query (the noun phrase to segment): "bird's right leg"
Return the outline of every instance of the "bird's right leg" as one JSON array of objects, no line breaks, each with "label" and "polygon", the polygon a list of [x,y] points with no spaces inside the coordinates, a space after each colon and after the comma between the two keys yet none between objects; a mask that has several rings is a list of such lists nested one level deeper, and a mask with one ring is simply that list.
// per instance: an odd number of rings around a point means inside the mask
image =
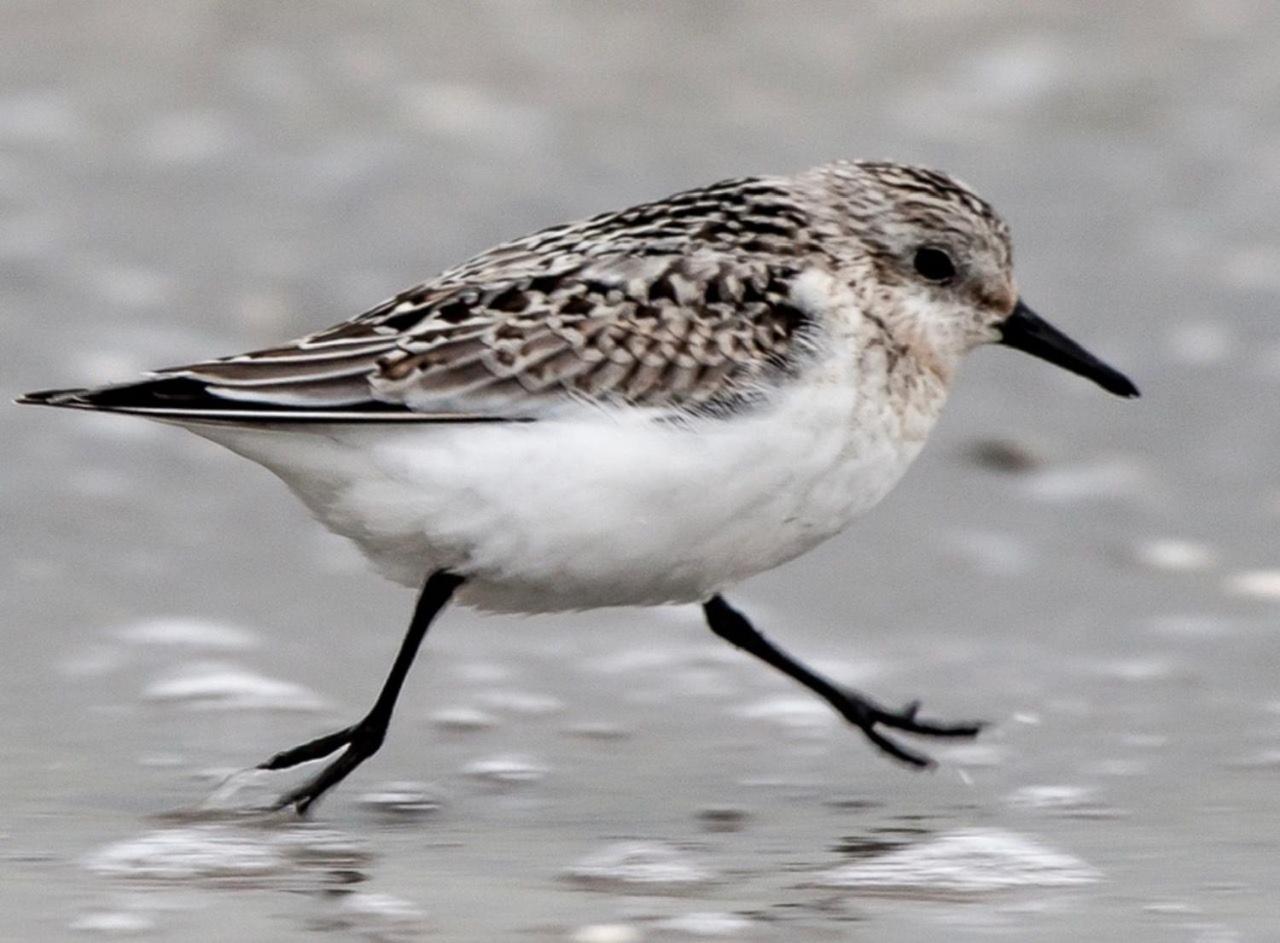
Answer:
[{"label": "bird's right leg", "polygon": [[704,612],[709,626],[717,635],[786,674],[824,699],[849,722],[858,727],[867,738],[883,752],[907,764],[921,768],[932,766],[934,761],[886,737],[878,728],[883,727],[923,736],[971,738],[977,735],[984,725],[980,723],[945,724],[920,720],[917,715],[919,702],[913,702],[899,712],[886,709],[860,693],[838,686],[805,666],[777,647],[760,633],[743,614],[734,609],[722,596],[716,595],[703,604]]}]

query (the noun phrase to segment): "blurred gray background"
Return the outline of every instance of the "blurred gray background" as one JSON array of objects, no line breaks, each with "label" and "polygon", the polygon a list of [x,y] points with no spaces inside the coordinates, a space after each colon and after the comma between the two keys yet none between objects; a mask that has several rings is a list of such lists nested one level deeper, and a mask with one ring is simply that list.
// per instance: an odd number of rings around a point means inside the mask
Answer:
[{"label": "blurred gray background", "polygon": [[798,689],[710,639],[693,610],[619,611],[521,621],[451,611],[428,640],[385,749],[301,826],[189,812],[227,772],[357,717],[378,689],[413,599],[373,575],[263,471],[184,433],[134,420],[1,406],[0,697],[0,939],[37,940],[135,934],[162,939],[680,940],[1126,939],[1217,943],[1278,938],[1280,866],[1280,445],[1275,416],[1280,383],[1280,16],[1273,2],[574,3],[28,2],[1,0],[0,14],[0,384],[6,399],[28,389],[129,378],[141,370],[260,346],[341,320],[503,238],[730,175],[794,171],[836,157],[889,157],[946,167],[992,200],[1013,225],[1022,292],[1041,313],[1136,378],[1145,398],[1125,403],[1013,351],[975,354],[926,455],[887,502],[836,541],[741,588],[735,599],[792,651],[893,703],[919,695],[941,717],[987,716],[998,726],[973,745],[928,745],[944,763],[935,774],[915,775],[882,759]]}]

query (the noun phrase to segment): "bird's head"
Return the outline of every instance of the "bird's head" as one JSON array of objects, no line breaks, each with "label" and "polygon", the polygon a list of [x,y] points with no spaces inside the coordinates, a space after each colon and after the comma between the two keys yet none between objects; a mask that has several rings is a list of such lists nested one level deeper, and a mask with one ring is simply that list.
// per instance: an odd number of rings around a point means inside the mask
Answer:
[{"label": "bird's head", "polygon": [[1139,393],[1133,383],[1035,314],[1021,299],[1013,277],[1011,244],[1007,225],[994,209],[966,186],[940,172],[896,163],[863,161],[830,163],[817,172],[838,207],[846,237],[873,269],[876,297],[863,301],[883,313],[895,338],[928,351],[932,358],[953,367],[963,354],[982,344],[995,343],[1021,350],[1089,379],[1116,395],[1134,398]]}]

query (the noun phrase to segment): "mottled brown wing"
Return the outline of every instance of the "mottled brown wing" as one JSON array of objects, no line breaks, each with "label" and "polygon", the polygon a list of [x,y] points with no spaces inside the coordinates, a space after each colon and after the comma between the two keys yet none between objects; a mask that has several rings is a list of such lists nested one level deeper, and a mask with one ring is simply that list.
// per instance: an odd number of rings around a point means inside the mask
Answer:
[{"label": "mottled brown wing", "polygon": [[783,376],[795,362],[810,314],[795,305],[791,289],[800,269],[825,259],[827,231],[810,216],[811,194],[787,178],[749,177],[726,180],[648,203],[547,229],[500,245],[346,323],[274,348],[160,371],[142,382],[30,394],[25,401],[76,408],[117,410],[165,417],[239,422],[378,421],[467,421],[535,418],[582,401],[685,410],[734,406]]},{"label": "mottled brown wing", "polygon": [[794,357],[797,335],[808,317],[792,300],[791,287],[797,272],[790,260],[763,261],[706,251],[687,254],[560,258],[558,268],[474,283],[446,276],[390,300],[360,317],[281,347],[168,370],[161,375],[201,385],[206,396],[223,400],[238,413],[318,410],[374,418],[391,410],[426,418],[535,418],[577,401],[614,402],[657,408],[714,408],[733,405],[786,372]]}]

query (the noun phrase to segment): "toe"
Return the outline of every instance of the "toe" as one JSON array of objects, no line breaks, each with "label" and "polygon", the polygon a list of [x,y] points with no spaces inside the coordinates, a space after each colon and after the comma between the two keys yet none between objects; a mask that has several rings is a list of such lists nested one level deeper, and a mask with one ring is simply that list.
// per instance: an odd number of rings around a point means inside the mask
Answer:
[{"label": "toe", "polygon": [[862,729],[864,733],[876,747],[889,756],[909,766],[919,769],[927,769],[936,765],[932,759],[925,755],[908,748],[883,735],[873,725]]},{"label": "toe", "polygon": [[988,724],[982,722],[945,723],[918,719],[918,713],[921,705],[919,701],[912,701],[899,712],[876,711],[872,721],[885,727],[919,735],[943,737],[974,737]]}]

